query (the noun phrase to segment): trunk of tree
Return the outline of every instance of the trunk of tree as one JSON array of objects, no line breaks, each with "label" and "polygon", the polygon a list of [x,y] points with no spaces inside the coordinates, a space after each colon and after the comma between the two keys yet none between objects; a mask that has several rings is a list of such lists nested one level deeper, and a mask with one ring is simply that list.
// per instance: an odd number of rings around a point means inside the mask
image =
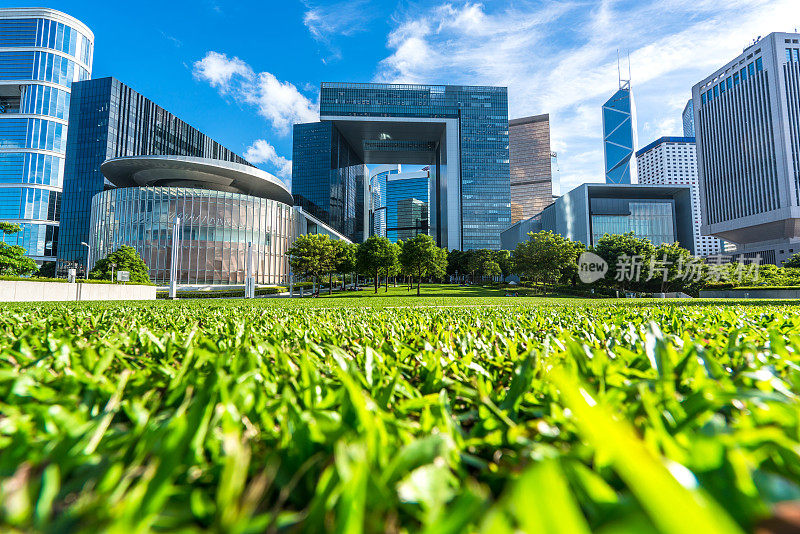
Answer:
[{"label": "trunk of tree", "polygon": [[315,275],[313,280],[312,287],[312,295],[314,295],[316,294],[317,286],[317,276]]},{"label": "trunk of tree", "polygon": [[332,293],[332,273],[333,272],[329,273],[329,289],[328,294],[331,295]]},{"label": "trunk of tree", "polygon": [[421,280],[422,276],[420,275],[417,280],[417,296],[420,296],[420,290]]},{"label": "trunk of tree", "polygon": [[393,278],[393,287],[397,288],[397,276],[396,274]]},{"label": "trunk of tree", "polygon": [[374,283],[374,293],[377,294],[378,290],[378,271],[376,268],[375,272]]},{"label": "trunk of tree", "polygon": [[386,275],[385,280],[385,292],[388,292],[389,282],[389,277],[390,276]]}]

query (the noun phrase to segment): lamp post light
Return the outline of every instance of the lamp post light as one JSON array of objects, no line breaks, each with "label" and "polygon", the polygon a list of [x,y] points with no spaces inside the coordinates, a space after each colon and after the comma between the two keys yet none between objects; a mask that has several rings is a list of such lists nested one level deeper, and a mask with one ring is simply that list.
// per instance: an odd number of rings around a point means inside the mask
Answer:
[{"label": "lamp post light", "polygon": [[86,266],[85,279],[89,280],[88,279],[91,257],[91,247],[85,242],[81,242],[81,245],[87,247],[87,253]]},{"label": "lamp post light", "polygon": [[113,284],[114,282],[114,269],[116,268],[117,264],[113,262],[110,264],[112,269],[111,272],[111,280]]}]

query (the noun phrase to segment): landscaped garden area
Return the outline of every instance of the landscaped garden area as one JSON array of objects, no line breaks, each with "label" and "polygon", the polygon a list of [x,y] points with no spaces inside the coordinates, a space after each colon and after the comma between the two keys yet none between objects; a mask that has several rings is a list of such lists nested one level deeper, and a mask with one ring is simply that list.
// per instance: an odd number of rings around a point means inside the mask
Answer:
[{"label": "landscaped garden area", "polygon": [[423,287],[420,298],[405,288],[389,288],[388,294],[367,291],[322,298],[88,304],[8,305],[0,309],[0,531],[97,531],[346,532],[741,532],[782,521],[781,503],[800,498],[800,317],[798,303],[625,301],[505,297],[502,290],[451,286]]}]

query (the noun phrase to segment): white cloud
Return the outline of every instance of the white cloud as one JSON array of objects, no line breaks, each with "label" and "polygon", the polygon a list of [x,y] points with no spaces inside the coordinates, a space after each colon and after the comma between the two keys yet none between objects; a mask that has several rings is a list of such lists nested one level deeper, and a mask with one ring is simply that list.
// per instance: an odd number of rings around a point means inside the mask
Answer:
[{"label": "white cloud", "polygon": [[386,43],[391,53],[379,63],[374,80],[401,83],[438,83],[504,85],[509,87],[509,110],[511,118],[550,112],[552,146],[558,150],[564,192],[584,181],[603,181],[601,105],[617,89],[617,49],[621,50],[624,74],[629,49],[633,83],[637,103],[640,141],[643,146],[661,134],[681,135],[680,114],[695,82],[736,55],[756,36],[787,29],[788,21],[797,20],[797,0],[733,0],[723,3],[713,0],[600,0],[592,4],[579,1],[485,5],[473,2],[454,2],[399,15]]},{"label": "white cloud", "polygon": [[268,164],[275,168],[277,175],[285,179],[291,178],[292,168],[292,161],[278,154],[275,148],[267,141],[263,139],[257,139],[252,145],[248,147],[244,154],[244,158],[251,163],[256,164]]},{"label": "white cloud", "polygon": [[259,114],[270,122],[273,128],[280,134],[285,135],[289,133],[294,123],[313,122],[318,121],[318,105],[305,96],[291,82],[282,82],[269,72],[256,73],[249,65],[237,57],[229,58],[226,54],[210,51],[201,59],[194,63],[193,73],[196,79],[207,82],[222,95],[229,95],[239,102],[254,106]]},{"label": "white cloud", "polygon": [[247,79],[253,78],[253,73],[249,66],[237,57],[230,59],[224,54],[212,51],[209,51],[206,56],[194,63],[193,75],[198,79],[208,82],[213,87],[218,89],[221,93],[226,94],[231,91],[231,84],[235,76]]}]

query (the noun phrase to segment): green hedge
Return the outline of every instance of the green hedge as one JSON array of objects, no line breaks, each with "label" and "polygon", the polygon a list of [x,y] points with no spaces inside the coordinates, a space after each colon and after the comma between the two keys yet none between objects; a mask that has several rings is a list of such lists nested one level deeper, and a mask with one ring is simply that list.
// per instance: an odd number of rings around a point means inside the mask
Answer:
[{"label": "green hedge", "polygon": [[[209,290],[208,291],[190,290],[177,291],[177,298],[182,299],[211,298],[244,297],[244,288],[239,289]],[[255,296],[276,294],[288,291],[285,287],[275,286],[277,287],[270,287],[256,288],[255,292]],[[157,291],[156,295],[158,299],[167,299],[169,295],[168,291]]]}]

